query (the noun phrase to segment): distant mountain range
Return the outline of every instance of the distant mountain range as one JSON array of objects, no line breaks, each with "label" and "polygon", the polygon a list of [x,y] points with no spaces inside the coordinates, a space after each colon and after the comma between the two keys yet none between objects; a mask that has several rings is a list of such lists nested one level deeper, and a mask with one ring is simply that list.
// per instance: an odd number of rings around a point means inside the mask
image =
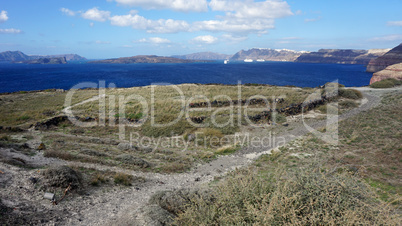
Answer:
[{"label": "distant mountain range", "polygon": [[175,55],[171,57],[182,59],[193,60],[224,60],[229,59],[232,55],[223,54],[211,52],[198,52],[200,53],[196,53],[184,55]]},{"label": "distant mountain range", "polygon": [[51,55],[27,55],[19,51],[7,51],[5,52],[1,52],[0,55],[0,62],[21,62],[35,60],[43,58],[63,58],[63,57],[68,61],[82,61],[87,59],[76,54],[71,54]]},{"label": "distant mountain range", "polygon": [[385,54],[375,59],[372,59],[369,63],[367,67],[367,72],[377,72],[386,68],[391,65],[395,64],[402,63],[402,42],[401,44],[397,46]]},{"label": "distant mountain range", "polygon": [[283,49],[273,49],[257,48],[253,48],[249,50],[242,50],[233,55],[230,59],[230,60],[235,61],[242,61],[246,59],[256,60],[275,61],[289,61],[293,62],[294,61],[300,56],[305,53],[308,53],[305,51],[298,51]]},{"label": "distant mountain range", "polygon": [[102,60],[94,61],[87,62],[92,63],[97,64],[95,63],[101,64],[99,63],[106,64],[125,64],[146,63],[186,63],[205,62],[209,62],[205,60],[192,60],[182,59],[171,57],[167,57],[152,55],[138,55],[140,56],[126,57]]},{"label": "distant mountain range", "polygon": [[358,64],[367,65],[371,60],[380,57],[386,53],[391,49],[380,49],[364,50],[342,49],[321,49],[317,52],[313,52],[305,53],[298,57],[294,62],[313,63],[317,63],[340,64]]}]

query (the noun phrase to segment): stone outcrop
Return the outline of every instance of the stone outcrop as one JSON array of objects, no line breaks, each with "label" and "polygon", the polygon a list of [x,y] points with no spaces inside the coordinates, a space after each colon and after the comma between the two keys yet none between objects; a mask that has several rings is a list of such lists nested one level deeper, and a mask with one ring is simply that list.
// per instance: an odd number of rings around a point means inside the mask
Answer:
[{"label": "stone outcrop", "polygon": [[246,50],[242,50],[233,55],[230,59],[230,60],[235,61],[242,61],[246,59],[258,60],[259,59],[267,61],[294,61],[300,56],[304,53],[308,53],[304,51],[298,52],[300,51],[298,51],[283,49],[272,49],[256,48],[252,48],[254,49]]},{"label": "stone outcrop", "polygon": [[383,70],[380,71],[373,74],[373,76],[370,81],[370,84],[386,79],[391,78],[402,80],[402,63],[398,63],[400,64],[395,64],[387,67]]},{"label": "stone outcrop", "polygon": [[387,68],[389,66],[395,64],[402,63],[402,43],[385,54],[384,55],[370,61],[367,67],[367,72],[371,72],[375,73]]},{"label": "stone outcrop", "polygon": [[145,63],[188,63],[203,62],[207,62],[209,61],[201,60],[190,60],[182,59],[171,57],[167,57],[152,55],[138,55],[140,56],[126,57],[125,57],[110,59],[95,61],[91,61],[88,63],[105,64],[126,64]]},{"label": "stone outcrop", "polygon": [[371,60],[379,57],[386,53],[388,49],[359,50],[348,49],[321,49],[317,52],[312,52],[303,54],[297,58],[296,62],[309,63],[317,63],[338,64],[358,64],[367,65]]}]

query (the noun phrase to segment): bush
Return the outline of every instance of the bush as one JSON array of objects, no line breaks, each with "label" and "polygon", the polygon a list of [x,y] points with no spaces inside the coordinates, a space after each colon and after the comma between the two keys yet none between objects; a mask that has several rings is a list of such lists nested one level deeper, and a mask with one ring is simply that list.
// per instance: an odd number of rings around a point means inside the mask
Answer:
[{"label": "bush", "polygon": [[70,184],[72,189],[76,188],[81,187],[81,174],[71,168],[67,166],[53,166],[43,172],[44,178],[45,179],[44,184],[45,187],[52,187],[67,188]]},{"label": "bush", "polygon": [[391,87],[402,85],[402,81],[396,79],[390,78],[389,79],[385,79],[374,83],[369,86],[372,88],[393,88]]},{"label": "bush", "polygon": [[97,173],[97,174],[93,176],[90,182],[91,185],[96,186],[100,185],[101,183],[105,183],[107,181],[105,177],[103,177],[105,176],[99,173]]},{"label": "bush", "polygon": [[119,184],[126,185],[124,186],[129,186],[133,185],[131,183],[133,179],[133,176],[128,174],[122,173],[118,173],[116,174],[115,174],[113,178],[114,178],[114,183]]},{"label": "bush", "polygon": [[338,91],[338,95],[341,97],[349,99],[361,99],[363,96],[361,92],[357,90],[351,89],[339,89]]},{"label": "bush", "polygon": [[346,100],[339,103],[339,105],[343,108],[353,108],[358,107],[358,104],[354,101],[350,100]]},{"label": "bush", "polygon": [[295,172],[278,172],[272,175],[259,175],[255,172],[245,171],[234,172],[230,178],[220,184],[212,191],[214,198],[210,199],[194,199],[190,205],[176,218],[176,225],[359,225],[398,224],[398,219],[392,215],[388,209],[376,199],[376,195],[370,190],[369,186],[348,173],[336,174],[328,174],[324,170],[308,167],[299,169]]}]

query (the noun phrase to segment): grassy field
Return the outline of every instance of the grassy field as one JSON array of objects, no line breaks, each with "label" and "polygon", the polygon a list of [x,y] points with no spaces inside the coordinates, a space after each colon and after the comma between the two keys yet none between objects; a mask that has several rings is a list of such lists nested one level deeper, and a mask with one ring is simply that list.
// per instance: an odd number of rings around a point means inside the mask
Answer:
[{"label": "grassy field", "polygon": [[[309,88],[281,87],[258,85],[231,86],[183,84],[176,86],[137,87],[124,89],[88,90],[75,90],[71,98],[71,111],[83,123],[95,123],[94,125],[83,127],[75,125],[68,120],[32,131],[38,135],[45,146],[44,155],[66,160],[100,164],[144,171],[165,172],[169,173],[186,171],[195,164],[210,161],[220,155],[228,155],[242,148],[234,142],[234,134],[253,128],[249,123],[245,113],[252,116],[270,108],[280,109],[293,104],[301,103],[318,90]],[[42,92],[9,94],[0,96],[0,126],[27,129],[39,122],[44,122],[56,116],[63,115],[70,92],[46,91]],[[216,106],[208,108],[189,108],[190,104],[203,102],[244,100],[267,98],[268,106],[263,102],[251,104]],[[361,96],[359,92],[341,89],[339,93],[341,103],[340,112],[353,108],[358,106]],[[263,119],[254,123],[264,127],[265,132],[284,129],[280,124],[288,121],[284,115],[276,114],[276,126]],[[11,138],[20,132],[2,129],[0,138],[5,142],[16,142]],[[327,106],[321,106],[316,110],[320,114],[326,114]],[[160,127],[153,126],[150,116],[154,116],[154,124],[172,124]],[[194,117],[204,117],[200,124],[192,121]],[[122,128],[120,118],[129,121]],[[98,99],[101,94],[106,94],[104,99]],[[283,101],[275,102],[280,97]]]},{"label": "grassy field", "polygon": [[380,106],[371,110],[341,122],[339,126],[340,145],[336,146],[327,144],[310,134],[273,151],[271,155],[263,155],[249,169],[236,171],[228,176],[223,180],[213,185],[211,192],[213,199],[195,198],[183,213],[177,215],[176,224],[181,225],[272,224],[343,224],[347,225],[362,224],[373,224],[398,225],[402,218],[400,214],[402,203],[402,186],[400,165],[402,160],[402,137],[400,130],[402,123],[402,95],[399,91],[384,96]]}]

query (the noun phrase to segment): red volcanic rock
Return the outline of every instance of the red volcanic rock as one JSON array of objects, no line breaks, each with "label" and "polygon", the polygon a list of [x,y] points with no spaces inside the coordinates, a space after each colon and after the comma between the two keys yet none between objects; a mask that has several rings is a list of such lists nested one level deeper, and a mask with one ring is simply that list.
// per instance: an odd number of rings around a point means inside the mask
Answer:
[{"label": "red volcanic rock", "polygon": [[402,63],[398,63],[400,64],[396,64],[389,66],[383,70],[380,71],[373,74],[373,76],[371,79],[370,84],[386,79],[391,78],[402,80]]}]

